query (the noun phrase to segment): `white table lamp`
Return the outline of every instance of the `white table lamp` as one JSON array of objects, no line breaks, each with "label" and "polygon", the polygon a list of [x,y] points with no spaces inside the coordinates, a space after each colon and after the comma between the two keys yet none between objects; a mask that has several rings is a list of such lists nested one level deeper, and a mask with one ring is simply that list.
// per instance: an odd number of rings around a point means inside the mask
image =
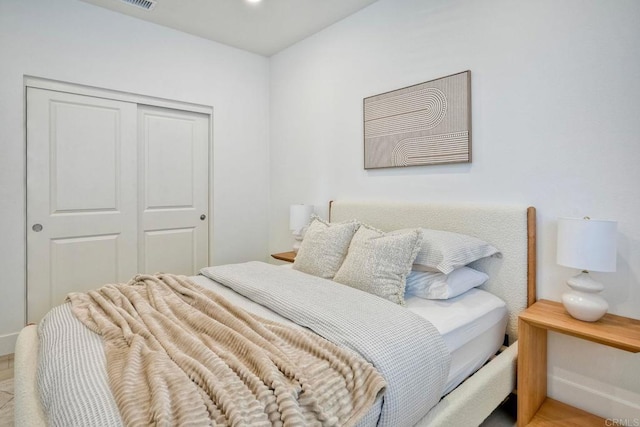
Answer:
[{"label": "white table lamp", "polygon": [[295,240],[293,247],[293,251],[297,253],[307,227],[309,225],[314,209],[313,205],[298,204],[290,206],[290,221],[289,228],[292,232]]},{"label": "white table lamp", "polygon": [[616,247],[617,221],[588,219],[590,218],[558,218],[557,253],[557,263],[564,266],[582,269],[581,273],[571,278],[567,282],[571,290],[563,294],[562,301],[564,306],[571,316],[580,320],[594,322],[601,318],[608,311],[608,304],[598,293],[604,289],[603,285],[590,277],[587,271],[612,272],[616,271]]}]

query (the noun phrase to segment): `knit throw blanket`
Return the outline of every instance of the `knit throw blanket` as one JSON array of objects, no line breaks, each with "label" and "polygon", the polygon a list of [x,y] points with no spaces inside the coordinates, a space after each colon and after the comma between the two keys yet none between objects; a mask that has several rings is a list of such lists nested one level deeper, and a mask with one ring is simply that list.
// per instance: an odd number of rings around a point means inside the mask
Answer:
[{"label": "knit throw blanket", "polygon": [[212,291],[199,287],[185,277],[166,274],[136,276],[127,284],[109,285],[87,293],[73,293],[68,296],[75,316],[90,329],[103,337],[110,385],[125,425],[201,426],[210,425],[264,426],[325,425],[353,425],[365,414],[385,386],[385,381],[375,368],[354,352],[342,348],[306,330],[294,328],[264,319],[240,309]]}]

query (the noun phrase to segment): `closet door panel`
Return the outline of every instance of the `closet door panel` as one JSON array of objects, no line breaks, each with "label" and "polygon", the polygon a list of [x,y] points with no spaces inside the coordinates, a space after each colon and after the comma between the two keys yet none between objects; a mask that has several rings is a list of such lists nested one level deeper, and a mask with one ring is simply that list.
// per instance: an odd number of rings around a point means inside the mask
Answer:
[{"label": "closet door panel", "polygon": [[51,135],[50,139],[51,159],[51,182],[52,208],[53,212],[106,211],[115,211],[118,207],[118,178],[121,161],[119,157],[121,139],[119,133],[121,110],[85,102],[84,103],[53,100],[50,105],[51,109]]},{"label": "closet door panel", "polygon": [[146,177],[144,181],[146,188],[145,194],[146,198],[145,209],[182,208],[194,208],[194,168],[196,167],[194,155],[196,141],[194,135],[196,123],[187,118],[171,117],[164,115],[147,113],[145,116],[146,136],[144,140]]},{"label": "closet door panel", "polygon": [[177,229],[150,231],[145,232],[145,241],[144,241],[146,252],[144,271],[150,272],[188,272],[181,274],[195,274],[189,272],[194,271],[200,267],[197,264],[195,255],[197,250],[196,243],[197,241],[195,228],[181,228]]},{"label": "closet door panel", "polygon": [[27,88],[27,315],[29,322],[37,322],[52,306],[62,303],[68,292],[92,289],[107,283],[126,281],[137,272],[137,149],[136,104],[40,89]]},{"label": "closet door panel", "polygon": [[123,281],[118,271],[118,256],[119,234],[108,234],[100,236],[90,236],[71,238],[52,239],[50,247],[51,261],[51,272],[50,287],[51,298],[55,303],[64,301],[68,293],[87,291],[94,289],[108,283],[117,283]]},{"label": "closet door panel", "polygon": [[140,219],[141,228],[140,235],[139,264],[146,273],[161,271],[190,275],[196,274],[198,270],[208,264],[208,212],[209,118],[205,115],[155,107],[141,106],[138,111],[139,129],[139,139]]}]

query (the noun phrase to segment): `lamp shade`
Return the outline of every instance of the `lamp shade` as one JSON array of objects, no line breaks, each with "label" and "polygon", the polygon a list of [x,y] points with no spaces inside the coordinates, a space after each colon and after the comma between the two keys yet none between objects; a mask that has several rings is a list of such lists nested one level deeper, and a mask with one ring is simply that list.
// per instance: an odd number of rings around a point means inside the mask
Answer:
[{"label": "lamp shade", "polygon": [[557,263],[561,265],[589,271],[610,272],[616,271],[616,245],[617,225],[616,221],[590,219],[586,218],[558,218],[557,247]]},{"label": "lamp shade", "polygon": [[290,206],[290,220],[289,229],[293,231],[298,231],[309,225],[311,216],[314,211],[314,205],[296,204]]}]

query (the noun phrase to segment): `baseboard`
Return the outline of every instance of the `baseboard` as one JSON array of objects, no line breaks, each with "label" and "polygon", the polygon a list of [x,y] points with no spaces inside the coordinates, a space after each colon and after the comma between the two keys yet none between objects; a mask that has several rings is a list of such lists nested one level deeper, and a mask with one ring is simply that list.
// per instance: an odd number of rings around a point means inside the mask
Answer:
[{"label": "baseboard", "polygon": [[575,378],[583,381],[579,383],[571,379],[548,375],[547,395],[550,397],[594,414],[606,419],[616,420],[630,420],[639,424],[620,424],[623,425],[640,425],[640,403],[640,394],[627,390],[590,378]]},{"label": "baseboard", "polygon": [[0,336],[0,356],[11,354],[15,352],[15,346],[17,339],[19,333],[9,334]]}]

